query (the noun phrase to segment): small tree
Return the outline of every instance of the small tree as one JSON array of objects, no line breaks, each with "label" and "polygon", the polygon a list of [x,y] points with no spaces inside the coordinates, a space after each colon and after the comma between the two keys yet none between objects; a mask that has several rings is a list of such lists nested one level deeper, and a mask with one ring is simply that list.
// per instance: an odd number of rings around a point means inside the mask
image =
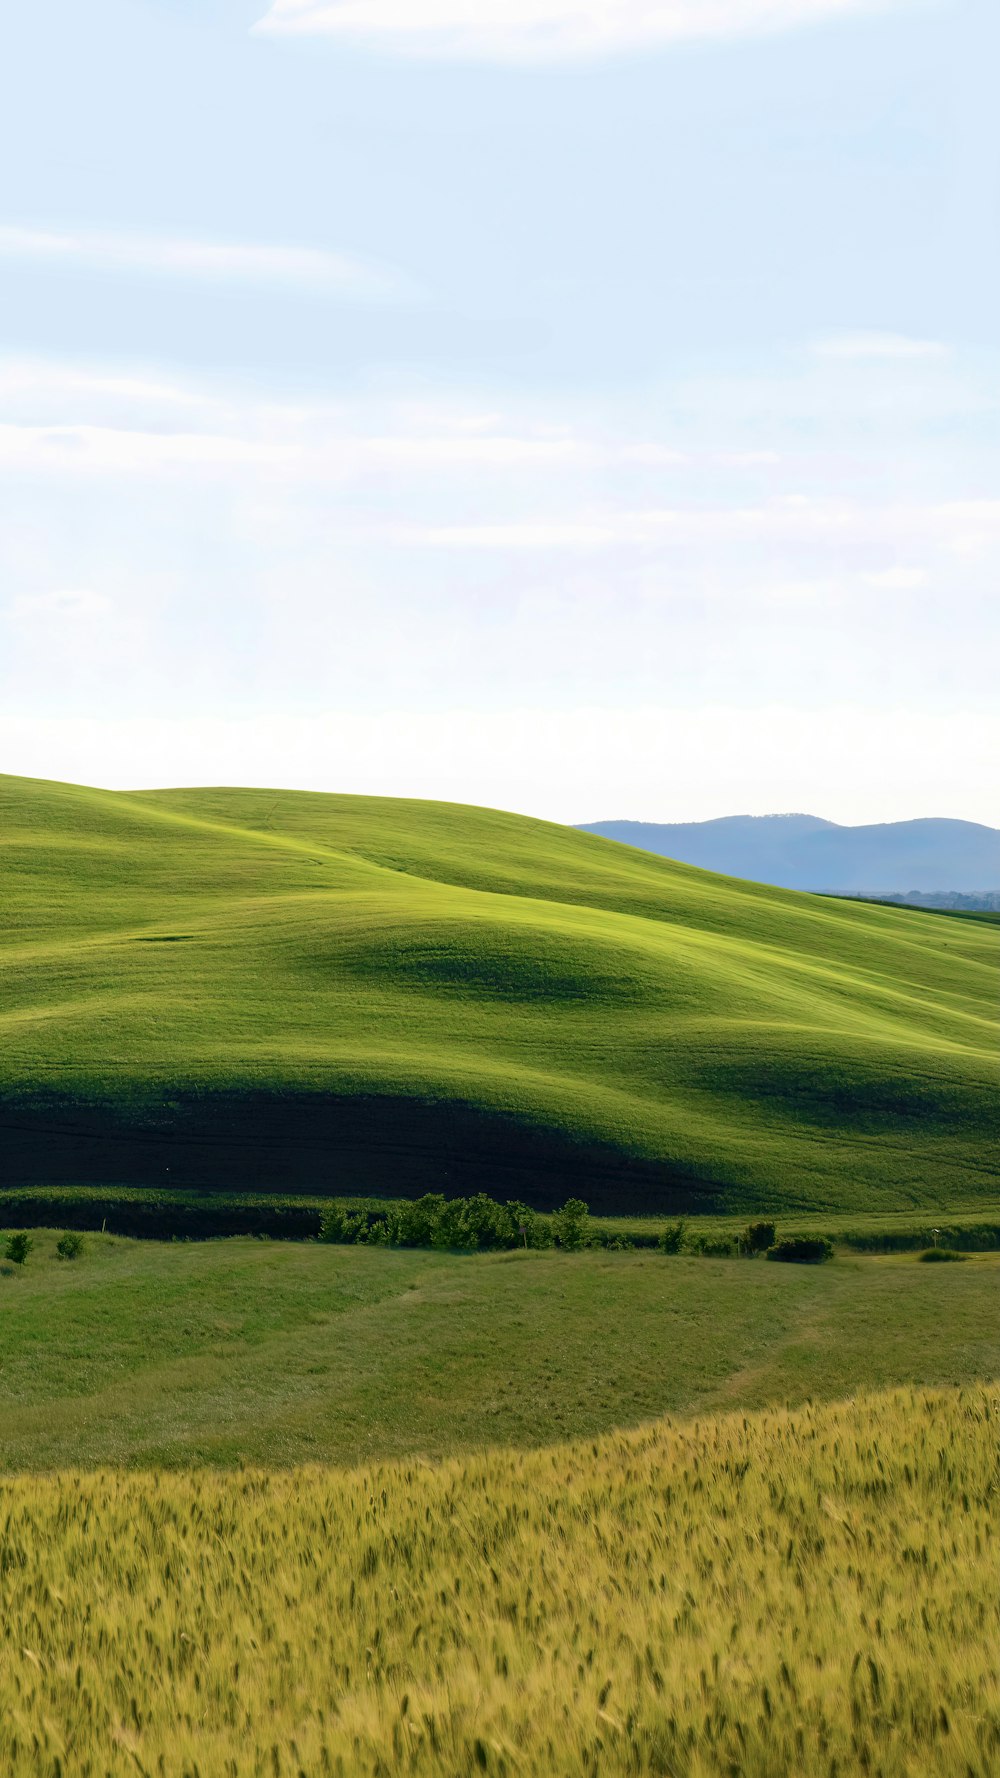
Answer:
[{"label": "small tree", "polygon": [[8,1236],[6,1244],[6,1258],[19,1267],[24,1265],[34,1244],[31,1236],[23,1231],[17,1231]]},{"label": "small tree", "polygon": [[676,1255],[682,1251],[685,1233],[685,1224],[683,1220],[679,1220],[666,1226],[661,1232],[658,1243],[660,1251],[668,1255]]},{"label": "small tree", "polygon": [[589,1229],[589,1209],[586,1203],[578,1199],[572,1198],[567,1200],[562,1209],[554,1213],[552,1220],[553,1232],[558,1245],[568,1251],[579,1251],[587,1244]]},{"label": "small tree", "polygon": [[56,1249],[59,1259],[65,1261],[72,1261],[79,1257],[85,1248],[85,1242],[82,1234],[70,1231],[61,1236]]},{"label": "small tree", "polygon": [[509,1200],[505,1207],[511,1222],[514,1245],[526,1248],[532,1248],[543,1244],[542,1234],[536,1213],[532,1208],[517,1200]]},{"label": "small tree", "polygon": [[739,1246],[741,1254],[752,1256],[765,1252],[776,1243],[776,1228],[774,1223],[769,1221],[750,1222],[740,1237]]}]

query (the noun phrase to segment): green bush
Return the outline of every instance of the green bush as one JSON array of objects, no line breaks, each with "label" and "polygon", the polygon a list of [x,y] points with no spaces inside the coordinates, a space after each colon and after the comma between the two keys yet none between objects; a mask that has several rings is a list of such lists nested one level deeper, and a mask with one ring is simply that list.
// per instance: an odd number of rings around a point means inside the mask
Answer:
[{"label": "green bush", "polygon": [[17,1231],[8,1236],[5,1250],[7,1259],[16,1265],[21,1266],[25,1264],[34,1244],[31,1236],[23,1231]]},{"label": "green bush", "polygon": [[546,1224],[541,1221],[535,1211],[518,1200],[507,1201],[506,1208],[510,1216],[515,1236],[514,1245],[531,1248],[552,1246],[551,1235]]},{"label": "green bush", "polygon": [[546,1226],[529,1207],[515,1200],[502,1205],[485,1194],[448,1200],[442,1194],[428,1194],[416,1201],[400,1201],[375,1208],[353,1211],[335,1202],[323,1209],[319,1239],[332,1244],[358,1244],[451,1251],[502,1251],[524,1246],[539,1247],[552,1243]]},{"label": "green bush", "polygon": [[452,1200],[444,1204],[432,1237],[432,1245],[436,1248],[453,1251],[486,1251],[514,1247],[517,1233],[507,1210],[484,1194],[476,1194],[473,1198]]},{"label": "green bush", "polygon": [[59,1259],[65,1261],[72,1261],[79,1257],[85,1248],[85,1241],[83,1235],[77,1232],[66,1232],[61,1237],[57,1244],[56,1252]]},{"label": "green bush", "polygon": [[821,1237],[812,1238],[801,1237],[797,1238],[787,1238],[777,1242],[768,1249],[765,1256],[767,1260],[789,1263],[816,1264],[827,1262],[833,1256],[833,1247],[831,1242]]},{"label": "green bush", "polygon": [[775,1223],[768,1221],[759,1221],[748,1224],[739,1239],[739,1251],[746,1256],[754,1256],[765,1252],[776,1244],[777,1237]]},{"label": "green bush", "polygon": [[926,1263],[964,1262],[967,1256],[953,1249],[936,1247],[926,1250],[918,1255],[919,1262]]},{"label": "green bush", "polygon": [[659,1236],[658,1245],[660,1251],[668,1255],[676,1255],[682,1251],[685,1233],[685,1222],[681,1219],[665,1227]]},{"label": "green bush", "polygon": [[578,1251],[587,1245],[589,1234],[589,1209],[586,1203],[580,1199],[570,1198],[552,1217],[552,1231],[557,1244],[566,1251]]},{"label": "green bush", "polygon": [[380,1235],[387,1245],[406,1248],[428,1248],[434,1244],[446,1206],[446,1200],[442,1194],[426,1194],[417,1200],[395,1203],[387,1207],[382,1224]]},{"label": "green bush", "polygon": [[332,1244],[357,1244],[366,1242],[369,1238],[370,1224],[370,1213],[364,1210],[354,1211],[337,1203],[331,1203],[323,1211],[320,1223],[319,1237],[322,1242]]}]

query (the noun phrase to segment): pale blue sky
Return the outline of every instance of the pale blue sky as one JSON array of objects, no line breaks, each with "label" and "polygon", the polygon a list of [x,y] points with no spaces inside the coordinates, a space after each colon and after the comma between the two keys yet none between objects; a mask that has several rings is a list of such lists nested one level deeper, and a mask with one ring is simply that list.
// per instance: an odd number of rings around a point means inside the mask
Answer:
[{"label": "pale blue sky", "polygon": [[951,813],[1000,825],[1000,597],[1000,141],[995,98],[1000,19],[992,0],[280,0],[270,15],[247,0],[36,0],[7,20],[0,101],[0,769],[123,785],[220,781],[453,797],[564,819],[679,819],[797,807],[846,821]]}]

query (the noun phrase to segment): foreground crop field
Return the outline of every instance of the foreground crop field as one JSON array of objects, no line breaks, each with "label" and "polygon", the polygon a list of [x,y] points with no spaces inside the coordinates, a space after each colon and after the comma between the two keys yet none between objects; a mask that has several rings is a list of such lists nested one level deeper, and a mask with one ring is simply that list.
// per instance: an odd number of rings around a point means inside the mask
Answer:
[{"label": "foreground crop field", "polygon": [[0,777],[0,862],[3,878],[0,1134],[4,1180],[299,1187],[322,1193],[477,1189],[556,1204],[572,1192],[611,1212],[700,1207],[847,1210],[969,1203],[996,1192],[998,928],[806,896],[712,876],[569,829],[478,809],[387,800],[255,791],[197,791],[131,796]]},{"label": "foreground crop field", "polygon": [[4,1654],[0,1666],[0,1764],[13,1777],[297,1778],[301,1774],[372,1775],[671,1774],[673,1778],[821,1778],[865,1772],[887,1778],[990,1778],[1000,1760],[1000,1571],[996,1515],[999,1394],[977,1391],[891,1394],[847,1405],[671,1425],[531,1454],[337,1472],[66,1476],[0,1482]]},{"label": "foreground crop field", "polygon": [[0,1266],[0,1467],[8,1470],[245,1463],[274,1467],[317,1460],[342,1464],[415,1455],[437,1458],[497,1445],[525,1447],[602,1434],[668,1413],[703,1413],[834,1398],[890,1385],[983,1383],[1000,1376],[1000,1255],[976,1255],[960,1266],[924,1267],[911,1256],[841,1257],[821,1268],[647,1254],[537,1253],[473,1257],[239,1240],[161,1245],[89,1235],[84,1255],[67,1265],[56,1260],[56,1233],[39,1233],[24,1272]]}]

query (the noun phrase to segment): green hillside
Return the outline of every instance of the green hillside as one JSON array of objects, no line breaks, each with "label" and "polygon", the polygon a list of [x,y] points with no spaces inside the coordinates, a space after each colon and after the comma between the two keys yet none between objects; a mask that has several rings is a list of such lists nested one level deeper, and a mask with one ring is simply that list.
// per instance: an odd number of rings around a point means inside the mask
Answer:
[{"label": "green hillside", "polygon": [[996,927],[796,894],[714,876],[568,829],[473,807],[241,789],[124,794],[0,777],[0,1151],[3,1183],[81,1180],[303,1187],[332,1192],[486,1189],[547,1203],[577,1188],[599,1209],[968,1204],[998,1190],[997,1024],[1000,935]]}]

